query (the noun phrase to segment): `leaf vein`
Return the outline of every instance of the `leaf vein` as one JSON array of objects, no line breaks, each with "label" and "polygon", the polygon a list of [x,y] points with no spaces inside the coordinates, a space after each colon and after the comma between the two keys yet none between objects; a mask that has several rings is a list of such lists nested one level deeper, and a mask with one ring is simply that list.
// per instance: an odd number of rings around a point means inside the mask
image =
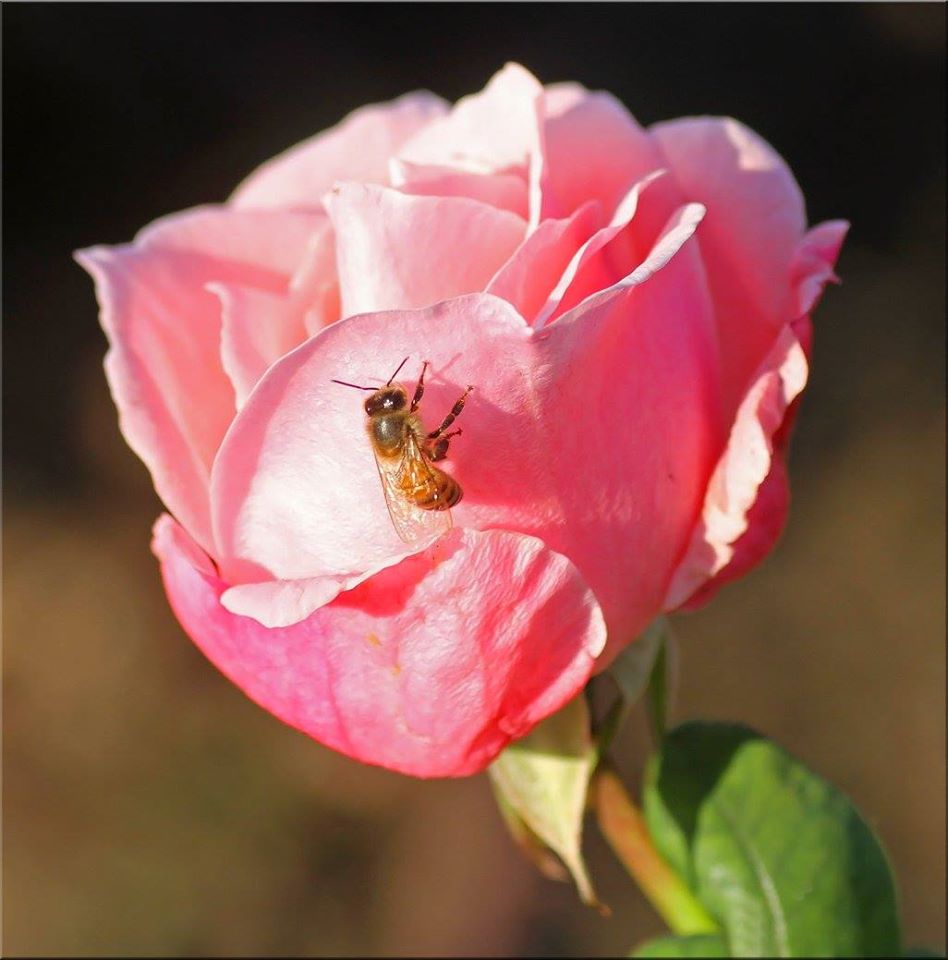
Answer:
[{"label": "leaf vein", "polygon": [[783,958],[791,956],[789,944],[789,939],[786,920],[775,884],[767,871],[766,866],[759,857],[737,818],[726,804],[718,802],[718,806],[722,817],[726,820],[753,871],[773,919],[773,926],[778,956]]}]

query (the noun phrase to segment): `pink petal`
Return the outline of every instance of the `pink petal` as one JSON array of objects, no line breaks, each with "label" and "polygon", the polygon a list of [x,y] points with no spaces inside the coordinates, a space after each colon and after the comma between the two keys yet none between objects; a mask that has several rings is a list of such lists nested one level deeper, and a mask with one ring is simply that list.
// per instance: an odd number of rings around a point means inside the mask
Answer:
[{"label": "pink petal", "polygon": [[467,198],[411,196],[383,187],[342,182],[331,192],[327,205],[336,232],[339,281],[343,316],[375,310],[419,307],[462,294],[481,290],[524,238],[526,225],[518,215]]},{"label": "pink petal", "polygon": [[447,115],[431,123],[405,144],[399,152],[399,158],[413,163],[441,165],[461,170],[486,173],[508,170],[526,171],[529,158],[537,147],[538,130],[536,105],[542,94],[542,87],[533,75],[518,64],[509,63],[492,78],[482,92],[460,99]]},{"label": "pink petal", "polygon": [[219,298],[221,305],[221,362],[234,388],[237,409],[242,407],[253,387],[271,365],[307,338],[307,333],[303,318],[305,310],[295,297],[233,284],[213,283],[207,289]]},{"label": "pink petal", "polygon": [[709,210],[698,239],[717,315],[724,379],[723,384],[725,409],[735,411],[753,376],[770,349],[782,326],[795,315],[788,280],[791,261],[805,227],[804,203],[799,188],[783,160],[763,139],[733,119],[698,118],[675,120],[650,128],[686,200],[701,202]]},{"label": "pink petal", "polygon": [[338,281],[336,277],[335,240],[329,218],[324,215],[315,215],[315,229],[309,234],[302,256],[297,249],[297,264],[286,291],[276,292],[237,284],[213,283],[206,286],[221,301],[221,358],[223,367],[234,387],[237,409],[241,407],[258,380],[271,365],[318,330],[336,320],[339,315]]},{"label": "pink petal", "polygon": [[[691,529],[693,511],[697,511],[720,438],[719,366],[709,297],[696,247],[689,242],[704,213],[702,206],[690,203],[674,214],[647,258],[621,282],[584,300],[549,329],[553,336],[584,337],[594,328],[599,363],[590,363],[588,385],[576,389],[577,407],[599,412],[596,424],[584,417],[585,441],[577,437],[573,463],[588,461],[590,450],[601,450],[598,467],[590,473],[591,490],[579,486],[569,517],[584,526],[571,532],[567,547],[556,535],[544,537],[550,545],[571,557],[595,589],[609,624],[608,646],[598,665],[601,670],[656,614],[655,598],[664,594],[665,585]],[[594,485],[607,472],[618,498],[610,527],[607,512],[590,514],[604,499]],[[584,516],[580,499],[585,495],[591,499]],[[629,364],[637,373],[628,376]]]},{"label": "pink petal", "polygon": [[405,141],[446,112],[447,104],[426,90],[407,94],[391,102],[360,107],[351,113],[337,125],[302,142],[264,163],[241,184],[231,197],[231,203],[238,208],[285,208],[320,209],[323,196],[336,180],[344,178],[369,182],[388,183],[388,160]]},{"label": "pink petal", "polygon": [[689,282],[695,290],[700,290],[703,295],[695,300],[703,304],[699,312],[703,318],[710,310],[710,304],[705,287],[705,279],[695,245],[687,245],[706,214],[705,208],[699,204],[686,204],[673,214],[647,256],[636,268],[618,282],[609,287],[596,289],[571,311],[570,315],[579,314],[613,301],[622,293],[640,285],[666,266],[674,258],[687,261],[687,273]]},{"label": "pink petal", "polygon": [[286,277],[295,273],[313,238],[325,229],[326,218],[323,213],[253,211],[237,211],[225,206],[205,205],[162,217],[143,228],[135,237],[134,245],[142,248],[204,255],[243,270],[243,282],[269,288],[282,288]]},{"label": "pink petal", "polygon": [[[667,606],[694,608],[709,600],[723,584],[742,576],[769,553],[783,529],[790,501],[789,486],[784,458],[806,374],[812,331],[808,312],[787,326],[739,409],[730,440],[709,487],[704,514],[670,589]],[[791,294],[799,311],[809,311],[815,306],[827,282],[837,281],[833,268],[848,226],[837,220],[811,229],[799,244],[791,265]]]},{"label": "pink petal", "polygon": [[438,166],[462,173],[486,175],[507,173],[523,180],[527,189],[528,229],[531,233],[542,219],[560,216],[551,192],[544,198],[543,132],[541,115],[543,88],[531,73],[517,63],[509,63],[489,81],[483,92],[460,99],[447,116],[432,124],[403,146],[397,161],[419,166]]},{"label": "pink petal", "polygon": [[[546,88],[543,100],[543,127],[546,188],[553,192],[560,209],[559,216],[565,216],[590,199],[598,200],[609,217],[634,184],[667,164],[649,136],[615,97],[605,92],[591,92],[577,84],[558,84]],[[667,202],[656,214],[657,221],[651,225],[653,239],[673,208],[680,204],[680,198],[669,192]],[[661,189],[670,191],[672,187],[666,184]]]},{"label": "pink petal", "polygon": [[340,301],[335,250],[335,237],[331,223],[326,215],[319,229],[311,238],[303,258],[290,283],[288,295],[305,307],[304,322],[307,334],[311,335],[340,318]]},{"label": "pink petal", "polygon": [[603,605],[615,649],[629,641],[659,608],[671,572],[687,541],[720,440],[712,319],[703,280],[692,256],[674,254],[694,228],[683,213],[630,282],[591,299],[541,333],[534,333],[508,304],[488,294],[463,297],[419,310],[358,315],[334,324],[274,366],[260,382],[229,433],[214,468],[214,521],[222,573],[230,583],[353,575],[398,560],[406,551],[389,521],[364,424],[363,395],[330,382],[333,377],[357,383],[383,382],[405,355],[412,357],[403,380],[412,387],[423,357],[431,361],[422,411],[430,428],[470,382],[476,387],[459,422],[465,433],[455,440],[447,467],[463,483],[464,499],[453,511],[457,526],[506,529],[536,536],[574,562]]},{"label": "pink petal", "polygon": [[404,193],[415,195],[467,197],[513,213],[523,218],[528,216],[527,184],[522,177],[511,174],[471,172],[438,165],[417,164],[395,158],[390,165],[392,186]]},{"label": "pink petal", "polygon": [[621,262],[615,257],[605,253],[603,249],[627,229],[638,211],[640,194],[661,175],[663,171],[655,171],[633,186],[617,206],[609,224],[592,235],[575,253],[547,297],[534,322],[535,326],[542,327],[592,294],[610,287],[624,277],[650,249],[657,237],[657,232],[647,237],[647,244],[638,259]]},{"label": "pink petal", "polygon": [[747,512],[745,532],[732,544],[733,552],[730,561],[701,585],[679,608],[689,610],[698,608],[712,598],[722,586],[743,576],[771,552],[784,528],[790,501],[790,491],[786,467],[782,454],[774,452],[770,471],[758,489],[753,503]]},{"label": "pink petal", "polygon": [[148,466],[159,495],[206,549],[212,545],[207,494],[210,466],[234,412],[234,393],[220,363],[220,304],[205,288],[209,282],[222,281],[275,290],[285,286],[315,222],[306,214],[237,213],[226,208],[206,207],[164,218],[144,230],[133,244],[117,247],[97,247],[78,252],[75,259],[94,277],[101,310],[101,321],[110,343],[105,368],[126,440]]},{"label": "pink petal", "polygon": [[[336,285],[335,238],[330,220],[327,215],[321,212],[317,228],[310,236],[304,253],[290,281],[289,292],[310,308],[326,287]],[[326,316],[324,325],[334,321],[339,316]]]},{"label": "pink petal", "polygon": [[313,335],[327,325],[336,321],[341,315],[341,306],[338,282],[333,281],[322,286],[316,291],[312,302],[304,317],[304,325],[309,335]]},{"label": "pink petal", "polygon": [[251,698],[285,722],[357,760],[424,777],[469,775],[483,769],[506,745],[576,695],[587,681],[604,640],[604,624],[595,600],[572,564],[534,539],[502,531],[455,531],[438,546],[439,556],[418,555],[368,581],[292,627],[267,629],[252,619],[231,614],[219,603],[225,584],[194,558],[197,550],[180,527],[165,515],[156,524],[154,545],[169,598],[183,627],[211,660]]},{"label": "pink petal", "polygon": [[[430,420],[433,412],[447,411],[468,382],[476,383],[479,402],[485,384],[471,377],[491,363],[503,377],[505,350],[528,339],[528,328],[509,306],[493,297],[464,297],[412,312],[383,312],[353,316],[333,324],[275,365],[261,381],[234,423],[215,463],[213,490],[217,555],[224,578],[233,584],[267,579],[295,580],[360,573],[402,558],[408,552],[393,527],[386,508],[372,450],[365,432],[364,394],[331,382],[335,378],[357,383],[383,383],[406,354],[412,357],[401,379],[412,388],[423,358],[430,360],[423,411]],[[472,398],[463,420],[482,405]]]},{"label": "pink petal", "polygon": [[838,220],[825,222],[811,229],[797,246],[790,270],[790,282],[796,294],[794,318],[807,315],[817,304],[827,283],[831,282],[838,283],[839,279],[833,271],[849,228],[849,222]]},{"label": "pink petal", "polygon": [[351,590],[380,571],[374,570],[351,576],[322,577],[299,580],[274,580],[234,585],[221,595],[221,603],[228,612],[245,617],[251,617],[263,626],[269,628],[290,626],[308,618],[313,612],[326,605],[344,591]]},{"label": "pink petal", "polygon": [[[774,437],[781,427],[789,406],[805,387],[808,371],[807,359],[798,339],[789,325],[782,331],[739,407],[725,451],[711,477],[700,519],[687,550],[672,579],[665,603],[666,609],[673,609],[685,603],[704,582],[717,575],[736,559],[737,545],[749,530],[752,510],[764,482],[780,457],[775,458]],[[740,562],[745,570],[769,549],[782,525],[788,500],[785,488],[785,476],[781,466],[776,472],[761,508],[768,507],[764,515],[756,517],[759,527],[744,546],[748,554]]]},{"label": "pink petal", "polygon": [[598,203],[591,201],[578,208],[569,218],[544,220],[527,236],[509,259],[501,267],[486,287],[486,291],[507,300],[532,324],[577,252],[601,224],[602,212]]}]

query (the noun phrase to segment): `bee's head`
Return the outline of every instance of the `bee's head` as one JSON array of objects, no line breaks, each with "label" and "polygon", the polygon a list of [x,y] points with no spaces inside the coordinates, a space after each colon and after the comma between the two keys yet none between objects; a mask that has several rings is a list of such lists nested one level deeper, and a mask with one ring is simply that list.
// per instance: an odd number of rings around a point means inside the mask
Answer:
[{"label": "bee's head", "polygon": [[407,394],[403,387],[396,385],[386,386],[376,391],[365,401],[364,408],[367,415],[372,416],[396,412],[404,408],[407,404]]}]

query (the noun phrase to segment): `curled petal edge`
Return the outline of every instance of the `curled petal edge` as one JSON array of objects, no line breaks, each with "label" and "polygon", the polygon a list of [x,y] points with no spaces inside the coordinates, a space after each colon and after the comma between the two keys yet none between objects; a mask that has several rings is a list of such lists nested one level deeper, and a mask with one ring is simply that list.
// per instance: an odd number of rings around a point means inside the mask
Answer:
[{"label": "curled petal edge", "polygon": [[680,607],[706,581],[720,573],[734,558],[737,543],[748,529],[750,511],[775,459],[774,435],[781,427],[788,407],[804,388],[808,373],[808,366],[804,350],[789,324],[781,333],[739,407],[723,454],[711,476],[701,516],[682,561],[673,575],[665,603],[665,610]]},{"label": "curled petal edge", "polygon": [[768,553],[781,535],[789,507],[790,491],[784,458],[800,396],[807,381],[811,334],[810,311],[815,308],[827,283],[840,282],[833,269],[849,226],[846,221],[829,221],[810,229],[799,242],[790,266],[791,288],[799,314],[784,327],[751,384],[738,409],[727,445],[711,479],[702,514],[683,559],[672,576],[664,609],[695,608],[707,601],[722,585],[743,575]]},{"label": "curled petal edge", "polygon": [[806,356],[791,327],[787,326],[781,333],[740,405],[732,427],[725,451],[712,474],[701,515],[683,559],[673,575],[665,602],[665,610],[674,609],[684,604],[703,583],[720,573],[734,558],[737,543],[748,529],[750,512],[775,459],[774,435],[782,425],[788,407],[804,388],[808,372]]},{"label": "curled petal edge", "polygon": [[207,657],[253,700],[286,723],[354,759],[420,777],[466,776],[483,770],[509,742],[520,737],[582,690],[605,643],[606,626],[597,602],[571,562],[535,538],[502,531],[453,530],[439,545],[440,557],[417,555],[365,582],[291,627],[271,629],[227,611],[219,600],[226,587],[203,552],[167,514],[155,524],[153,549],[160,561],[166,590],[179,622]]}]

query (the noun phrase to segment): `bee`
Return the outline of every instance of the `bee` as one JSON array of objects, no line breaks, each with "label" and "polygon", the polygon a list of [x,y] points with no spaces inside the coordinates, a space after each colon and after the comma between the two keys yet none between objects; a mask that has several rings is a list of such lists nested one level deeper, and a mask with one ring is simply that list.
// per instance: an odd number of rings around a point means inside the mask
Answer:
[{"label": "bee", "polygon": [[338,380],[332,382],[373,393],[363,404],[367,419],[366,426],[380,477],[385,500],[394,527],[401,540],[412,545],[432,539],[451,528],[450,509],[462,499],[462,488],[455,478],[433,465],[447,456],[451,439],[463,433],[460,429],[446,432],[461,413],[473,387],[469,385],[436,429],[426,433],[418,409],[424,393],[424,379],[429,363],[425,360],[410,404],[405,386],[393,382],[409,358],[405,357],[383,387],[362,386]]}]

